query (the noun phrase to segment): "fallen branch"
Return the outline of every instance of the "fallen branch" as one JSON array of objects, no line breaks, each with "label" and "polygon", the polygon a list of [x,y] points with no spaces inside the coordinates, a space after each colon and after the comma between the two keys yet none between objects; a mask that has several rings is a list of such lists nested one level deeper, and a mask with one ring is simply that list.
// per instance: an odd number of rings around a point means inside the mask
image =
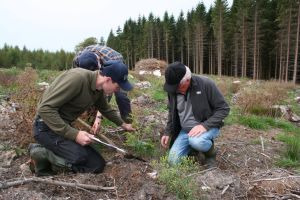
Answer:
[{"label": "fallen branch", "polygon": [[65,182],[61,181],[57,181],[50,179],[45,179],[36,177],[32,177],[27,179],[26,178],[14,181],[8,182],[0,182],[0,189],[7,189],[7,188],[19,185],[21,185],[32,182],[37,182],[55,185],[68,187],[81,188],[92,190],[114,190],[117,188],[113,187],[105,187],[93,185],[84,184],[76,183]]},{"label": "fallen branch", "polygon": [[227,190],[228,189],[230,185],[228,184],[223,190],[221,194],[222,195],[224,195]]},{"label": "fallen branch", "polygon": [[237,168],[239,168],[241,167],[228,159],[224,158],[224,156],[221,156],[222,159],[226,162]]},{"label": "fallen branch", "polygon": [[261,146],[262,146],[262,150],[264,153],[264,141],[262,136],[260,136]]},{"label": "fallen branch", "polygon": [[272,181],[284,179],[295,178],[300,178],[300,176],[288,176],[286,177],[280,177],[274,178],[264,179],[260,179],[251,181],[249,181],[253,183],[254,182],[268,181]]}]

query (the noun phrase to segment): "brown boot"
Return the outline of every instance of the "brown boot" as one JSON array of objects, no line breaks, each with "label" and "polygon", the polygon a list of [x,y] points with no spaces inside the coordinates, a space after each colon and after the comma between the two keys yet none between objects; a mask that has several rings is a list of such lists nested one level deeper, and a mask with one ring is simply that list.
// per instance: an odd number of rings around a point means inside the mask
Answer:
[{"label": "brown boot", "polygon": [[207,167],[208,168],[212,168],[217,166],[216,159],[216,152],[214,148],[214,143],[213,141],[211,148],[206,152],[204,152],[205,158],[205,164]]}]

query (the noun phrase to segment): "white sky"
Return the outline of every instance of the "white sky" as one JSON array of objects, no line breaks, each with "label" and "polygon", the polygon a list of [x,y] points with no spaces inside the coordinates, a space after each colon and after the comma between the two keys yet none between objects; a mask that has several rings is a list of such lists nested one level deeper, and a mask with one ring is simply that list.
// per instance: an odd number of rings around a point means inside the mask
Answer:
[{"label": "white sky", "polygon": [[[189,10],[196,7],[199,2],[203,1],[207,9],[213,4],[214,0],[0,0],[0,47],[2,48],[5,43],[13,46],[17,45],[22,49],[24,45],[30,50],[42,48],[44,50],[56,51],[62,49],[69,51],[73,51],[76,45],[89,37],[95,37],[99,40],[102,35],[106,40],[111,29],[115,32],[119,25],[122,29],[126,20],[130,18],[136,21],[139,15],[147,17],[151,11],[154,16],[162,18],[165,11],[177,18],[181,10],[186,14]],[[228,5],[231,6],[233,0],[228,0]]]}]

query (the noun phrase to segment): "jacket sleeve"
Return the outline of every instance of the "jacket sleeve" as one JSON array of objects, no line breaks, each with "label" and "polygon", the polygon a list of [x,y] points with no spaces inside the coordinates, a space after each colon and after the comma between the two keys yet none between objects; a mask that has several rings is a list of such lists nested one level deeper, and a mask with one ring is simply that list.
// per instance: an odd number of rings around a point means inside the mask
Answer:
[{"label": "jacket sleeve", "polygon": [[207,84],[205,85],[205,89],[210,107],[213,111],[213,115],[203,122],[201,124],[208,130],[211,128],[217,127],[221,127],[224,123],[224,118],[229,114],[230,108],[226,101],[225,101],[224,97],[217,87],[215,83],[211,80],[207,78]]},{"label": "jacket sleeve", "polygon": [[168,95],[168,116],[167,123],[164,133],[165,136],[169,136],[172,135],[172,127],[173,125],[172,122],[173,124],[172,119],[173,121],[172,116],[172,112],[171,107],[173,107],[169,104],[171,104],[171,98],[169,94]]},{"label": "jacket sleeve", "polygon": [[38,108],[37,113],[41,117],[51,130],[60,135],[74,141],[78,133],[78,130],[72,127],[67,123],[60,117],[59,110],[64,104],[72,99],[80,90],[82,83],[80,78],[76,75],[70,76],[65,76],[54,84],[50,86],[52,91],[43,96],[43,98]]}]

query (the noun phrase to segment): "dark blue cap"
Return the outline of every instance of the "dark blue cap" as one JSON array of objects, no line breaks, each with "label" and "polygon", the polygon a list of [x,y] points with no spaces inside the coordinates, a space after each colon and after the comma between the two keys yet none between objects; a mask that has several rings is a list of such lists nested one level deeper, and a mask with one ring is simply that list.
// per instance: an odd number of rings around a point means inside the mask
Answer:
[{"label": "dark blue cap", "polygon": [[186,68],[185,65],[177,61],[178,62],[176,62],[169,64],[165,71],[165,79],[164,90],[169,93],[175,93],[177,89],[180,82],[184,76],[186,72]]},{"label": "dark blue cap", "polygon": [[77,63],[78,61],[78,67],[93,71],[98,70],[99,68],[97,59],[96,55],[92,52],[88,51],[84,51],[78,58]]},{"label": "dark blue cap", "polygon": [[129,83],[128,78],[128,67],[123,62],[117,61],[115,61],[111,60],[113,61],[108,61],[104,63],[100,70],[102,71],[103,75],[108,76],[106,77],[111,77],[111,79],[119,85],[122,90],[128,91],[132,90],[133,86]]}]

